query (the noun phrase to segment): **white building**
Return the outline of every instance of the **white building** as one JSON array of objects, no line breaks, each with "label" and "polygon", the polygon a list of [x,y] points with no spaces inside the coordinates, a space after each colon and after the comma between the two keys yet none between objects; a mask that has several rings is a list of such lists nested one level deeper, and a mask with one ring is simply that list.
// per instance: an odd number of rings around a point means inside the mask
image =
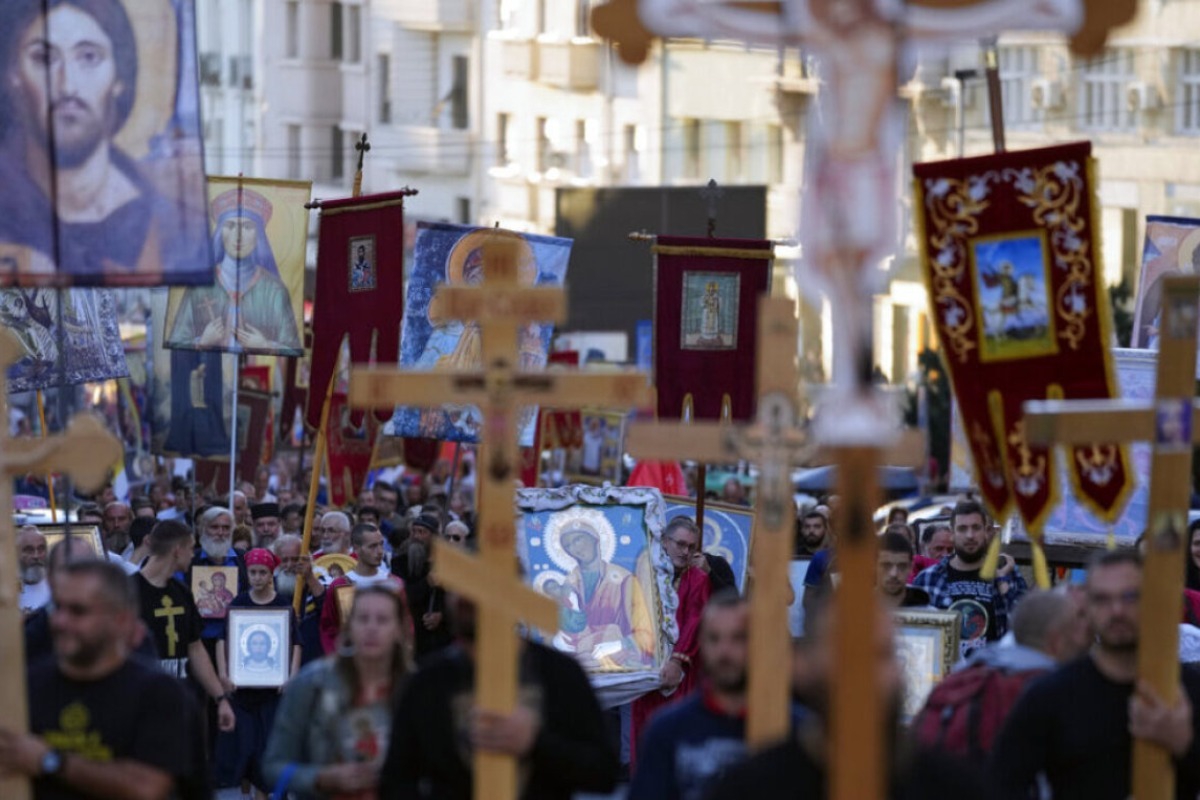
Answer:
[{"label": "white building", "polygon": [[197,0],[196,11],[198,56],[206,171],[211,175],[257,174],[261,123],[261,113],[263,50],[255,44],[262,40],[263,21],[261,0]]}]

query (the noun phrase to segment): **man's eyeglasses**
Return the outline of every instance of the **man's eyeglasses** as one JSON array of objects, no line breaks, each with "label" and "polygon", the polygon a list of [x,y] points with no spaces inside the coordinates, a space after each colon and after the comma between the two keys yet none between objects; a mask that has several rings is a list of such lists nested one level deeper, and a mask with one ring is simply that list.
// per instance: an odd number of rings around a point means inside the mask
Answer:
[{"label": "man's eyeglasses", "polygon": [[675,547],[684,552],[699,552],[699,546],[695,544],[685,543],[673,537],[667,537],[666,541],[670,543]]}]

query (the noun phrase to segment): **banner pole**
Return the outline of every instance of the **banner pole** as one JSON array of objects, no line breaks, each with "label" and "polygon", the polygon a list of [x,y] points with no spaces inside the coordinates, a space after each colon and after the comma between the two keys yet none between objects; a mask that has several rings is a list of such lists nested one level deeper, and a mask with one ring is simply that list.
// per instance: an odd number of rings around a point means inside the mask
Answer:
[{"label": "banner pole", "polygon": [[[311,536],[320,479],[326,455],[326,439],[332,394],[337,378],[337,369],[328,381],[323,401],[322,410],[314,447],[314,456],[305,513],[302,538],[301,557],[308,555],[311,547]],[[358,152],[357,166],[352,189],[352,197],[361,197],[364,157],[371,147],[364,132],[355,147]],[[306,587],[305,582],[298,581],[294,591],[293,606],[298,619],[301,615],[303,598]],[[301,453],[300,463],[302,469],[303,457]],[[319,208],[319,204],[312,205]]]},{"label": "banner pole", "polygon": [[[47,428],[45,412],[44,397],[43,390],[38,389],[36,393],[36,402],[42,439],[48,438],[49,432]],[[52,520],[57,524],[57,505],[55,495],[54,477],[52,473],[48,472],[46,476],[49,498],[49,504],[52,516]]]}]

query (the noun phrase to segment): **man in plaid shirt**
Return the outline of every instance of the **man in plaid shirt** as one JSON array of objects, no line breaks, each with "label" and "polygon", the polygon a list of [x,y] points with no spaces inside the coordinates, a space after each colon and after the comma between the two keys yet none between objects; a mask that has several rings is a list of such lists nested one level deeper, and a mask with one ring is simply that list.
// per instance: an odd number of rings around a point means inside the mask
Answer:
[{"label": "man in plaid shirt", "polygon": [[911,585],[928,593],[931,607],[957,611],[961,617],[960,655],[965,658],[988,642],[997,641],[1007,633],[1009,616],[1027,587],[1011,556],[1003,555],[995,577],[992,581],[982,580],[980,573],[991,538],[989,521],[981,505],[972,499],[958,502],[951,516],[954,553],[918,574]]}]

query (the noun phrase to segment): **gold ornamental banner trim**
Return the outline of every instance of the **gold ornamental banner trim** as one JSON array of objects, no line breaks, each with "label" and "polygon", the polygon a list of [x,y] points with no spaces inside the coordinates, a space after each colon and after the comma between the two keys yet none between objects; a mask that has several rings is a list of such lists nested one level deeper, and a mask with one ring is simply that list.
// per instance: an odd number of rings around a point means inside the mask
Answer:
[{"label": "gold ornamental banner trim", "polygon": [[350,212],[357,212],[404,205],[404,198],[359,205],[338,206],[331,208],[326,208],[322,207],[320,211],[322,217],[327,216]]},{"label": "gold ornamental banner trim", "polygon": [[726,248],[695,246],[672,246],[655,244],[652,248],[652,252],[662,255],[683,256],[718,257],[745,259],[755,259],[774,260],[774,245],[769,249]]}]

